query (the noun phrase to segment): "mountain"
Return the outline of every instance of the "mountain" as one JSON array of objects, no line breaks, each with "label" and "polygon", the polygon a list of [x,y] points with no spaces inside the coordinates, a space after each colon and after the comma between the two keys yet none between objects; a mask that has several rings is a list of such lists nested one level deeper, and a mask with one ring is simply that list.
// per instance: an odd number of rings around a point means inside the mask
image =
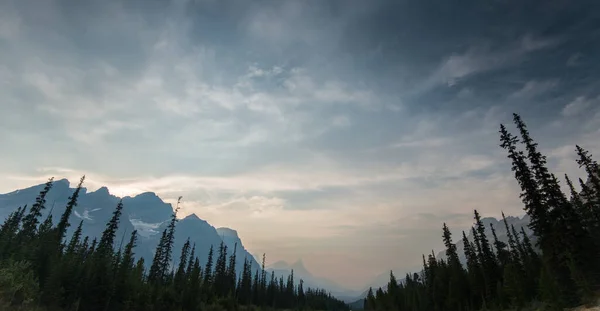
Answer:
[{"label": "mountain", "polygon": [[[86,188],[82,188],[79,195],[78,202],[70,219],[71,225],[67,232],[67,239],[69,239],[79,222],[83,222],[83,234],[91,239],[100,237],[118,202],[122,200],[124,206],[119,228],[115,247],[119,247],[122,241],[127,241],[132,231],[137,229],[139,237],[135,251],[136,255],[144,258],[145,263],[149,266],[151,262],[162,231],[166,228],[174,209],[171,204],[165,202],[154,193],[148,192],[137,195],[120,198],[111,194],[107,187],[102,187],[95,191],[89,193]],[[231,254],[235,243],[237,243],[236,257],[238,258],[236,268],[238,272],[242,272],[244,256],[252,260],[253,269],[260,269],[254,258],[244,247],[235,230],[224,228],[217,229],[193,213],[177,222],[172,263],[176,265],[179,261],[181,248],[187,239],[196,246],[195,253],[202,265],[205,265],[211,245],[215,248],[215,253],[222,242],[228,246],[228,254]],[[67,179],[62,179],[54,182],[46,198],[46,209],[43,210],[42,216],[44,220],[51,212],[56,223],[65,209],[68,199],[74,190]],[[13,211],[21,206],[34,204],[36,197],[45,185],[41,184],[27,188],[0,195],[0,216],[3,220]]]},{"label": "mountain", "polygon": [[306,268],[302,260],[301,259],[291,264],[284,261],[278,261],[266,267],[266,270],[269,276],[273,271],[276,277],[283,277],[285,280],[293,270],[295,282],[298,282],[301,278],[304,282],[304,287],[321,288],[328,290],[332,295],[341,300],[347,302],[355,298],[360,293],[346,288],[335,282],[326,278],[315,276]]},{"label": "mountain", "polygon": [[356,299],[358,300],[348,303],[348,306],[349,304],[351,310],[363,310],[364,308],[364,298],[360,298],[362,299]]},{"label": "mountain", "polygon": [[[162,201],[155,193],[150,192],[146,192],[133,197],[128,196],[123,198],[123,204],[129,209],[130,218],[133,219],[139,220],[145,223],[159,223],[169,219],[173,211],[171,205]],[[100,189],[107,189],[104,187]]]}]

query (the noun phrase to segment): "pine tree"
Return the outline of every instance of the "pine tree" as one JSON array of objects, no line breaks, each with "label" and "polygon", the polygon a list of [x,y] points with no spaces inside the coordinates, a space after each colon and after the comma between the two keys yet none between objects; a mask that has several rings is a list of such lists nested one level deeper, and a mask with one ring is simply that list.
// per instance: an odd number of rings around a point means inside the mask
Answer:
[{"label": "pine tree", "polygon": [[475,227],[473,232],[477,247],[479,260],[481,265],[484,276],[485,288],[485,294],[486,300],[491,302],[493,295],[497,290],[495,287],[499,278],[498,275],[498,269],[496,259],[492,251],[485,232],[485,227],[477,210],[474,211]]},{"label": "pine tree", "polygon": [[165,246],[167,239],[167,228],[162,233],[160,240],[155,252],[148,276],[148,279],[151,283],[162,282],[164,275],[161,269],[164,256],[164,252]]},{"label": "pine tree", "polygon": [[484,283],[482,271],[479,261],[476,254],[474,245],[469,241],[467,237],[465,232],[463,230],[462,234],[463,238],[462,238],[464,250],[465,257],[467,262],[468,278],[469,282],[469,287],[471,291],[470,295],[469,300],[470,309],[477,309],[481,304],[480,300],[483,294],[482,288],[484,287]]},{"label": "pine tree", "polygon": [[170,222],[167,228],[166,238],[163,244],[162,256],[160,266],[161,275],[164,277],[167,273],[171,264],[172,254],[175,237],[175,231],[177,220],[177,214],[179,210],[182,197],[180,196],[178,199],[176,207],[171,216]]},{"label": "pine tree", "polygon": [[236,270],[236,261],[237,243],[234,244],[234,249],[232,253],[229,258],[229,264],[227,268],[227,284],[226,288],[227,292],[231,295],[235,295],[236,291],[236,281],[237,277]]},{"label": "pine tree", "polygon": [[520,254],[517,242],[513,232],[511,232],[511,231],[505,216],[503,212],[502,211],[502,215],[503,223],[504,223],[507,234],[509,244],[508,244],[511,256],[511,261],[514,263],[519,263],[521,260]]},{"label": "pine tree", "polygon": [[450,232],[445,222],[443,225],[443,241],[446,248],[446,254],[448,262],[455,265],[459,265],[460,263],[456,247],[456,245],[452,243],[451,233]]},{"label": "pine tree", "polygon": [[584,168],[588,176],[588,180],[591,184],[596,197],[596,202],[600,202],[600,167],[597,162],[592,159],[592,155],[586,150],[577,145],[576,150],[578,157],[577,162],[579,166]]},{"label": "pine tree", "polygon": [[[537,145],[530,136],[524,123],[517,114],[514,114],[514,120],[520,132],[527,150],[530,163],[540,190],[544,197],[544,203],[552,216],[554,228],[550,228],[548,237],[552,239],[553,245],[542,243],[542,248],[552,274],[558,278],[559,289],[563,303],[567,306],[572,306],[578,303],[573,284],[571,274],[581,274],[587,267],[582,267],[582,263],[572,259],[579,256],[572,253],[581,253],[585,247],[581,245],[580,239],[587,240],[585,233],[581,229],[581,223],[573,209],[572,205],[567,201],[565,196],[562,192],[555,176],[549,173],[546,164],[546,158],[537,149]],[[540,236],[540,240],[544,241],[547,236]],[[561,245],[558,249],[556,244]]]},{"label": "pine tree", "polygon": [[305,297],[303,285],[304,281],[301,279],[299,283],[297,292],[298,294],[298,306],[302,309],[304,306],[306,302],[305,301]]},{"label": "pine tree", "polygon": [[211,245],[208,256],[207,262],[205,266],[204,273],[204,279],[205,289],[207,289],[211,287],[213,280],[213,272],[212,274],[213,268],[212,269],[213,261],[213,246]]},{"label": "pine tree", "polygon": [[502,143],[500,146],[508,151],[508,156],[512,161],[512,170],[522,190],[520,197],[525,205],[525,210],[531,219],[529,225],[539,240],[540,245],[545,245],[546,235],[552,231],[549,219],[547,207],[544,205],[544,201],[532,172],[525,160],[524,152],[517,150],[516,144],[520,141],[507,131],[504,125],[501,125],[501,139]]},{"label": "pine tree", "polygon": [[267,304],[272,307],[276,306],[275,305],[275,298],[277,286],[274,271],[271,271],[271,275],[269,284],[268,289],[268,293]]},{"label": "pine tree", "polygon": [[137,230],[133,230],[131,234],[129,242],[126,245],[117,269],[117,274],[115,282],[115,300],[117,304],[122,303],[131,298],[130,297],[136,293],[132,291],[134,288],[134,276],[134,249],[136,245],[137,237]]},{"label": "pine tree", "polygon": [[258,268],[255,272],[254,277],[252,283],[252,303],[255,305],[260,305],[259,297],[260,281],[259,275],[259,271]]},{"label": "pine tree", "polygon": [[259,295],[261,302],[261,306],[265,306],[266,292],[266,274],[265,265],[266,255],[267,254],[263,253],[261,267],[261,274],[259,282],[260,284]]},{"label": "pine tree", "polygon": [[490,223],[490,229],[492,233],[494,241],[494,245],[496,250],[497,257],[502,267],[506,266],[511,260],[510,256],[511,256],[510,252],[506,249],[507,247],[506,243],[503,243],[505,242],[499,240],[497,236],[496,231],[492,223]]},{"label": "pine tree", "polygon": [[227,267],[227,247],[222,240],[219,249],[219,255],[217,259],[215,267],[214,280],[215,290],[216,294],[220,297],[224,297],[227,293],[228,277],[226,269]]},{"label": "pine tree", "polygon": [[188,265],[187,261],[190,251],[190,242],[189,237],[184,244],[181,251],[179,264],[176,272],[174,281],[175,285],[177,291],[183,291],[186,284],[185,280],[186,272]]},{"label": "pine tree", "polygon": [[241,277],[239,293],[239,301],[244,305],[249,305],[252,301],[252,283],[251,268],[247,258],[244,258],[244,262],[243,269]]},{"label": "pine tree", "polygon": [[80,242],[81,237],[82,233],[83,220],[81,220],[77,228],[74,232],[73,234],[66,250],[66,254],[68,255],[70,254],[74,254]]},{"label": "pine tree", "polygon": [[112,253],[117,230],[119,225],[120,217],[122,213],[123,205],[121,200],[118,204],[112,216],[103,232],[96,251],[100,256],[107,256]]},{"label": "pine tree", "polygon": [[29,212],[23,219],[22,229],[20,232],[22,237],[26,239],[32,239],[36,232],[39,219],[42,215],[42,211],[45,207],[46,199],[45,201],[46,196],[52,187],[53,183],[53,178],[50,178],[46,183],[36,199],[36,201],[31,207]]},{"label": "pine tree", "polygon": [[57,238],[59,239],[58,243],[63,239],[67,229],[69,226],[69,219],[71,215],[73,210],[77,205],[78,197],[85,179],[85,175],[82,176],[78,185],[74,192],[70,197],[64,212],[61,217],[59,222],[57,226]]},{"label": "pine tree", "polygon": [[[195,260],[196,259],[195,252],[196,247],[195,242],[192,246],[192,248],[189,256],[188,265],[186,269],[185,275],[189,277],[191,274],[194,268]],[[189,238],[188,239],[189,241]]]},{"label": "pine tree", "polygon": [[20,207],[14,212],[10,213],[0,228],[0,259],[3,259],[14,253],[13,247],[18,246],[18,241],[14,241],[18,234],[20,224],[27,206],[25,205],[24,207]]}]

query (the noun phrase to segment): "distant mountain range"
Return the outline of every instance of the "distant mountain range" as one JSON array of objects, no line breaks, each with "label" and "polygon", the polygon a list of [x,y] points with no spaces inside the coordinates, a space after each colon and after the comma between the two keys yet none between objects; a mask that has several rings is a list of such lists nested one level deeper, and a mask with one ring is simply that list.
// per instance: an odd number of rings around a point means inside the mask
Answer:
[{"label": "distant mountain range", "polygon": [[[66,233],[68,240],[81,220],[83,224],[83,235],[92,238],[100,237],[118,202],[122,199],[124,207],[117,236],[117,244],[123,239],[127,240],[133,229],[138,231],[138,242],[135,250],[136,256],[142,256],[148,266],[151,262],[161,233],[166,228],[173,211],[173,206],[159,198],[155,193],[147,192],[131,197],[120,198],[111,194],[108,188],[103,187],[89,193],[86,188],[82,188],[78,199],[78,203],[70,219],[71,225]],[[244,257],[251,261],[253,271],[261,268],[258,261],[244,246],[236,230],[229,228],[215,228],[194,213],[178,221],[175,233],[173,264],[179,263],[180,250],[187,239],[196,245],[195,252],[203,266],[205,265],[210,247],[214,247],[216,251],[222,241],[227,246],[230,255],[237,243],[236,253],[237,261],[236,269],[238,273],[242,272]],[[304,266],[301,260],[291,265],[280,261],[267,267],[268,277],[273,270],[276,276],[287,278],[293,268],[296,283],[302,278],[306,287],[325,289],[335,296],[344,294],[357,296],[355,292],[350,291],[330,280],[313,276]],[[36,197],[45,185],[41,184],[0,195],[0,221],[21,206],[34,204]],[[67,179],[55,180],[52,187],[46,198],[46,207],[41,218],[45,219],[51,212],[54,220],[58,220],[63,212],[69,197],[74,191]]]},{"label": "distant mountain range", "polygon": [[355,291],[344,288],[343,286],[331,280],[313,275],[306,268],[302,260],[299,260],[292,264],[283,261],[279,261],[269,265],[266,270],[270,273],[273,271],[276,276],[284,276],[284,278],[293,270],[295,279],[303,279],[305,286],[322,288],[326,289],[334,296],[339,299],[347,302],[352,300],[360,294],[360,292]]},{"label": "distant mountain range", "polygon": [[[123,237],[127,240],[129,235],[134,229],[138,230],[139,239],[135,251],[137,256],[142,256],[147,264],[151,263],[161,233],[166,227],[173,211],[172,205],[165,202],[152,192],[146,192],[133,197],[122,197],[124,207],[117,236],[117,244]],[[194,214],[178,220],[176,229],[173,258],[173,264],[179,262],[179,252],[188,237],[196,246],[196,253],[202,264],[206,262],[211,245],[217,250],[222,240],[227,245],[229,254],[233,251],[235,243],[238,243],[236,254],[238,259],[236,271],[241,272],[243,267],[243,259],[248,258],[251,262],[254,269],[259,269],[259,265],[251,254],[246,250],[238,236],[236,231],[228,228],[215,228]],[[71,225],[67,233],[67,239],[71,236],[80,221],[83,221],[83,235],[91,238],[100,237],[117,204],[121,198],[110,194],[105,186],[89,193],[84,187],[80,192],[78,203],[70,219]],[[67,179],[54,181],[52,188],[46,198],[46,209],[42,212],[45,219],[51,211],[54,220],[60,219],[69,197],[74,191]],[[42,184],[0,195],[0,217],[3,219],[19,207],[27,204],[31,205],[44,185]]]},{"label": "distant mountain range", "polygon": [[[139,240],[135,251],[137,256],[142,256],[147,264],[151,263],[161,233],[166,227],[173,211],[173,206],[165,202],[154,193],[148,192],[131,197],[120,198],[111,194],[108,188],[103,187],[89,193],[85,187],[81,190],[77,206],[70,219],[71,225],[67,232],[67,239],[71,236],[80,221],[83,221],[83,235],[91,238],[100,237],[118,202],[121,198],[124,206],[118,233],[118,244],[122,239],[128,239],[128,235],[134,230],[138,230]],[[236,253],[238,274],[242,271],[244,257],[250,260],[253,270],[260,269],[259,258],[252,255],[244,246],[237,232],[230,228],[217,228],[193,214],[179,220],[176,228],[173,258],[173,264],[179,262],[179,251],[188,237],[196,246],[196,254],[204,266],[211,244],[216,250],[222,241],[227,245],[229,254],[237,246]],[[281,261],[268,265],[266,269],[269,275],[273,271],[277,277],[282,276],[286,279],[292,269],[297,283],[302,278],[306,287],[321,288],[326,290],[336,297],[349,303],[354,302],[365,297],[369,288],[385,287],[389,279],[389,270],[374,278],[362,291],[350,290],[331,280],[315,276],[308,271],[301,260],[291,264]],[[0,219],[2,220],[19,207],[32,204],[45,184],[42,184],[0,195]],[[54,182],[51,190],[46,197],[46,207],[42,217],[46,218],[51,211],[54,220],[58,220],[63,212],[69,197],[74,190],[66,178]],[[499,240],[508,241],[503,221],[492,218],[483,218],[486,227],[488,238],[492,239],[489,223],[494,224]],[[521,218],[515,217],[507,217],[508,223],[514,225],[518,231],[522,225],[530,236],[532,232],[526,227],[530,219],[526,216]],[[461,236],[453,237],[464,262],[463,248]],[[445,257],[443,250],[437,256]]]}]

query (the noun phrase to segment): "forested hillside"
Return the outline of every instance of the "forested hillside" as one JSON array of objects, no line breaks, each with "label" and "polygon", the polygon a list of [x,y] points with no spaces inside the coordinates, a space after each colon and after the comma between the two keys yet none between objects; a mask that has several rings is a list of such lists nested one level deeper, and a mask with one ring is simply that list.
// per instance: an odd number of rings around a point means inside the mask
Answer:
[{"label": "forested hillside", "polygon": [[[32,205],[20,207],[9,215],[0,228],[0,301],[16,308],[37,306],[55,310],[237,310],[240,306],[282,309],[299,308],[310,310],[348,310],[347,306],[323,290],[304,287],[302,279],[297,286],[292,273],[286,280],[266,273],[263,262],[262,269],[254,270],[248,258],[244,258],[242,272],[236,272],[236,263],[242,259],[236,257],[237,243],[232,251],[223,241],[217,248],[210,247],[205,265],[200,265],[197,246],[188,239],[179,250],[174,249],[175,235],[177,227],[177,207],[163,231],[148,269],[143,257],[136,259],[135,249],[138,238],[137,230],[132,230],[129,238],[119,241],[117,234],[125,206],[120,200],[99,239],[83,236],[83,219],[79,223],[69,240],[65,238],[71,216],[77,204],[84,180],[83,176],[70,198],[56,225],[51,212],[42,220],[42,212],[46,207],[46,199],[53,186],[52,178],[47,182]],[[174,252],[179,252],[178,261],[173,260]]]},{"label": "forested hillside", "polygon": [[[548,170],[545,157],[538,149],[538,145],[531,137],[524,122],[515,113],[514,122],[520,134],[520,139],[510,133],[503,124],[500,128],[500,146],[507,151],[515,177],[521,189],[521,198],[530,221],[529,227],[537,239],[534,244],[523,228],[510,227],[504,218],[504,229],[507,235],[508,244],[500,240],[493,225],[487,229],[478,212],[474,211],[475,224],[469,232],[463,232],[461,238],[466,264],[462,264],[456,244],[447,226],[443,223],[442,236],[446,249],[444,259],[434,254],[423,255],[423,269],[421,273],[407,274],[404,282],[398,282],[392,273],[386,289],[370,290],[364,304],[366,310],[412,310],[416,311],[443,310],[502,310],[508,308],[520,309],[528,305],[537,304],[544,310],[559,310],[595,301],[600,285],[600,167],[582,147],[576,145],[577,163],[587,174],[587,181],[578,179],[579,191],[568,176],[563,176],[571,194],[563,193],[558,178]],[[485,234],[488,229],[492,232],[493,239],[489,240]],[[524,146],[524,151],[519,149],[519,142]]]}]

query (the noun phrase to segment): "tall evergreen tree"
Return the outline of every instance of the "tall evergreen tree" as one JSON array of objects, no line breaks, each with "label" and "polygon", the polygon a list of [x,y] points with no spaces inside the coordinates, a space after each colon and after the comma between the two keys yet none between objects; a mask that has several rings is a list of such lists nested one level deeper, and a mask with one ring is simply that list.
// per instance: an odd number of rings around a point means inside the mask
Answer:
[{"label": "tall evergreen tree", "polygon": [[50,178],[46,183],[43,188],[39,194],[36,198],[36,202],[32,205],[29,212],[23,219],[22,229],[20,232],[23,237],[27,239],[33,238],[36,232],[39,223],[39,219],[42,215],[42,211],[45,207],[46,200],[46,196],[52,187],[53,183],[53,178]]},{"label": "tall evergreen tree", "polygon": [[67,229],[69,226],[69,219],[72,213],[73,209],[77,206],[77,202],[83,183],[85,179],[85,175],[81,177],[79,184],[73,193],[70,197],[64,212],[63,213],[57,226],[57,238],[59,239],[59,243],[63,239]]},{"label": "tall evergreen tree", "polygon": [[107,255],[112,254],[113,249],[114,245],[114,240],[116,236],[123,207],[122,201],[119,201],[117,206],[113,213],[111,218],[107,224],[105,229],[103,232],[97,248],[96,252],[101,255]]},{"label": "tall evergreen tree", "polygon": [[186,282],[186,273],[188,266],[188,262],[187,262],[190,251],[190,242],[189,237],[184,244],[181,251],[179,264],[175,276],[174,284],[175,283],[176,290],[181,291],[185,288]]},{"label": "tall evergreen tree", "polygon": [[540,245],[543,245],[546,240],[546,235],[551,231],[551,227],[547,208],[544,204],[544,200],[536,182],[534,176],[525,159],[524,152],[517,150],[518,138],[509,133],[506,129],[504,125],[501,125],[500,134],[501,132],[501,147],[508,151],[508,156],[512,161],[512,170],[522,190],[521,198],[525,206],[525,210],[530,217],[530,227],[539,238]]},{"label": "tall evergreen tree", "polygon": [[160,265],[160,269],[162,276],[166,275],[169,270],[171,263],[173,247],[175,239],[175,231],[177,220],[177,214],[179,210],[182,197],[180,196],[178,199],[176,207],[171,216],[171,219],[167,228],[166,238],[163,244],[163,249],[161,254],[162,256],[162,261]]},{"label": "tall evergreen tree", "polygon": [[491,230],[494,241],[494,246],[496,250],[496,255],[501,266],[503,267],[507,265],[511,260],[510,256],[511,256],[510,252],[507,250],[507,246],[504,242],[499,240],[497,236],[496,231],[492,223],[490,223],[490,230]]},{"label": "tall evergreen tree", "polygon": [[233,296],[236,292],[236,281],[237,277],[236,270],[236,261],[237,243],[234,244],[234,249],[232,253],[229,258],[229,262],[226,275],[227,275],[227,291]]},{"label": "tall evergreen tree", "polygon": [[148,279],[151,283],[155,283],[163,280],[162,262],[163,262],[165,246],[167,239],[167,229],[164,229],[154,254],[153,260],[149,272]]},{"label": "tall evergreen tree", "polygon": [[205,266],[204,273],[204,281],[205,287],[210,287],[213,281],[213,256],[214,250],[213,252],[213,247],[212,244],[209,250],[208,258]]}]

